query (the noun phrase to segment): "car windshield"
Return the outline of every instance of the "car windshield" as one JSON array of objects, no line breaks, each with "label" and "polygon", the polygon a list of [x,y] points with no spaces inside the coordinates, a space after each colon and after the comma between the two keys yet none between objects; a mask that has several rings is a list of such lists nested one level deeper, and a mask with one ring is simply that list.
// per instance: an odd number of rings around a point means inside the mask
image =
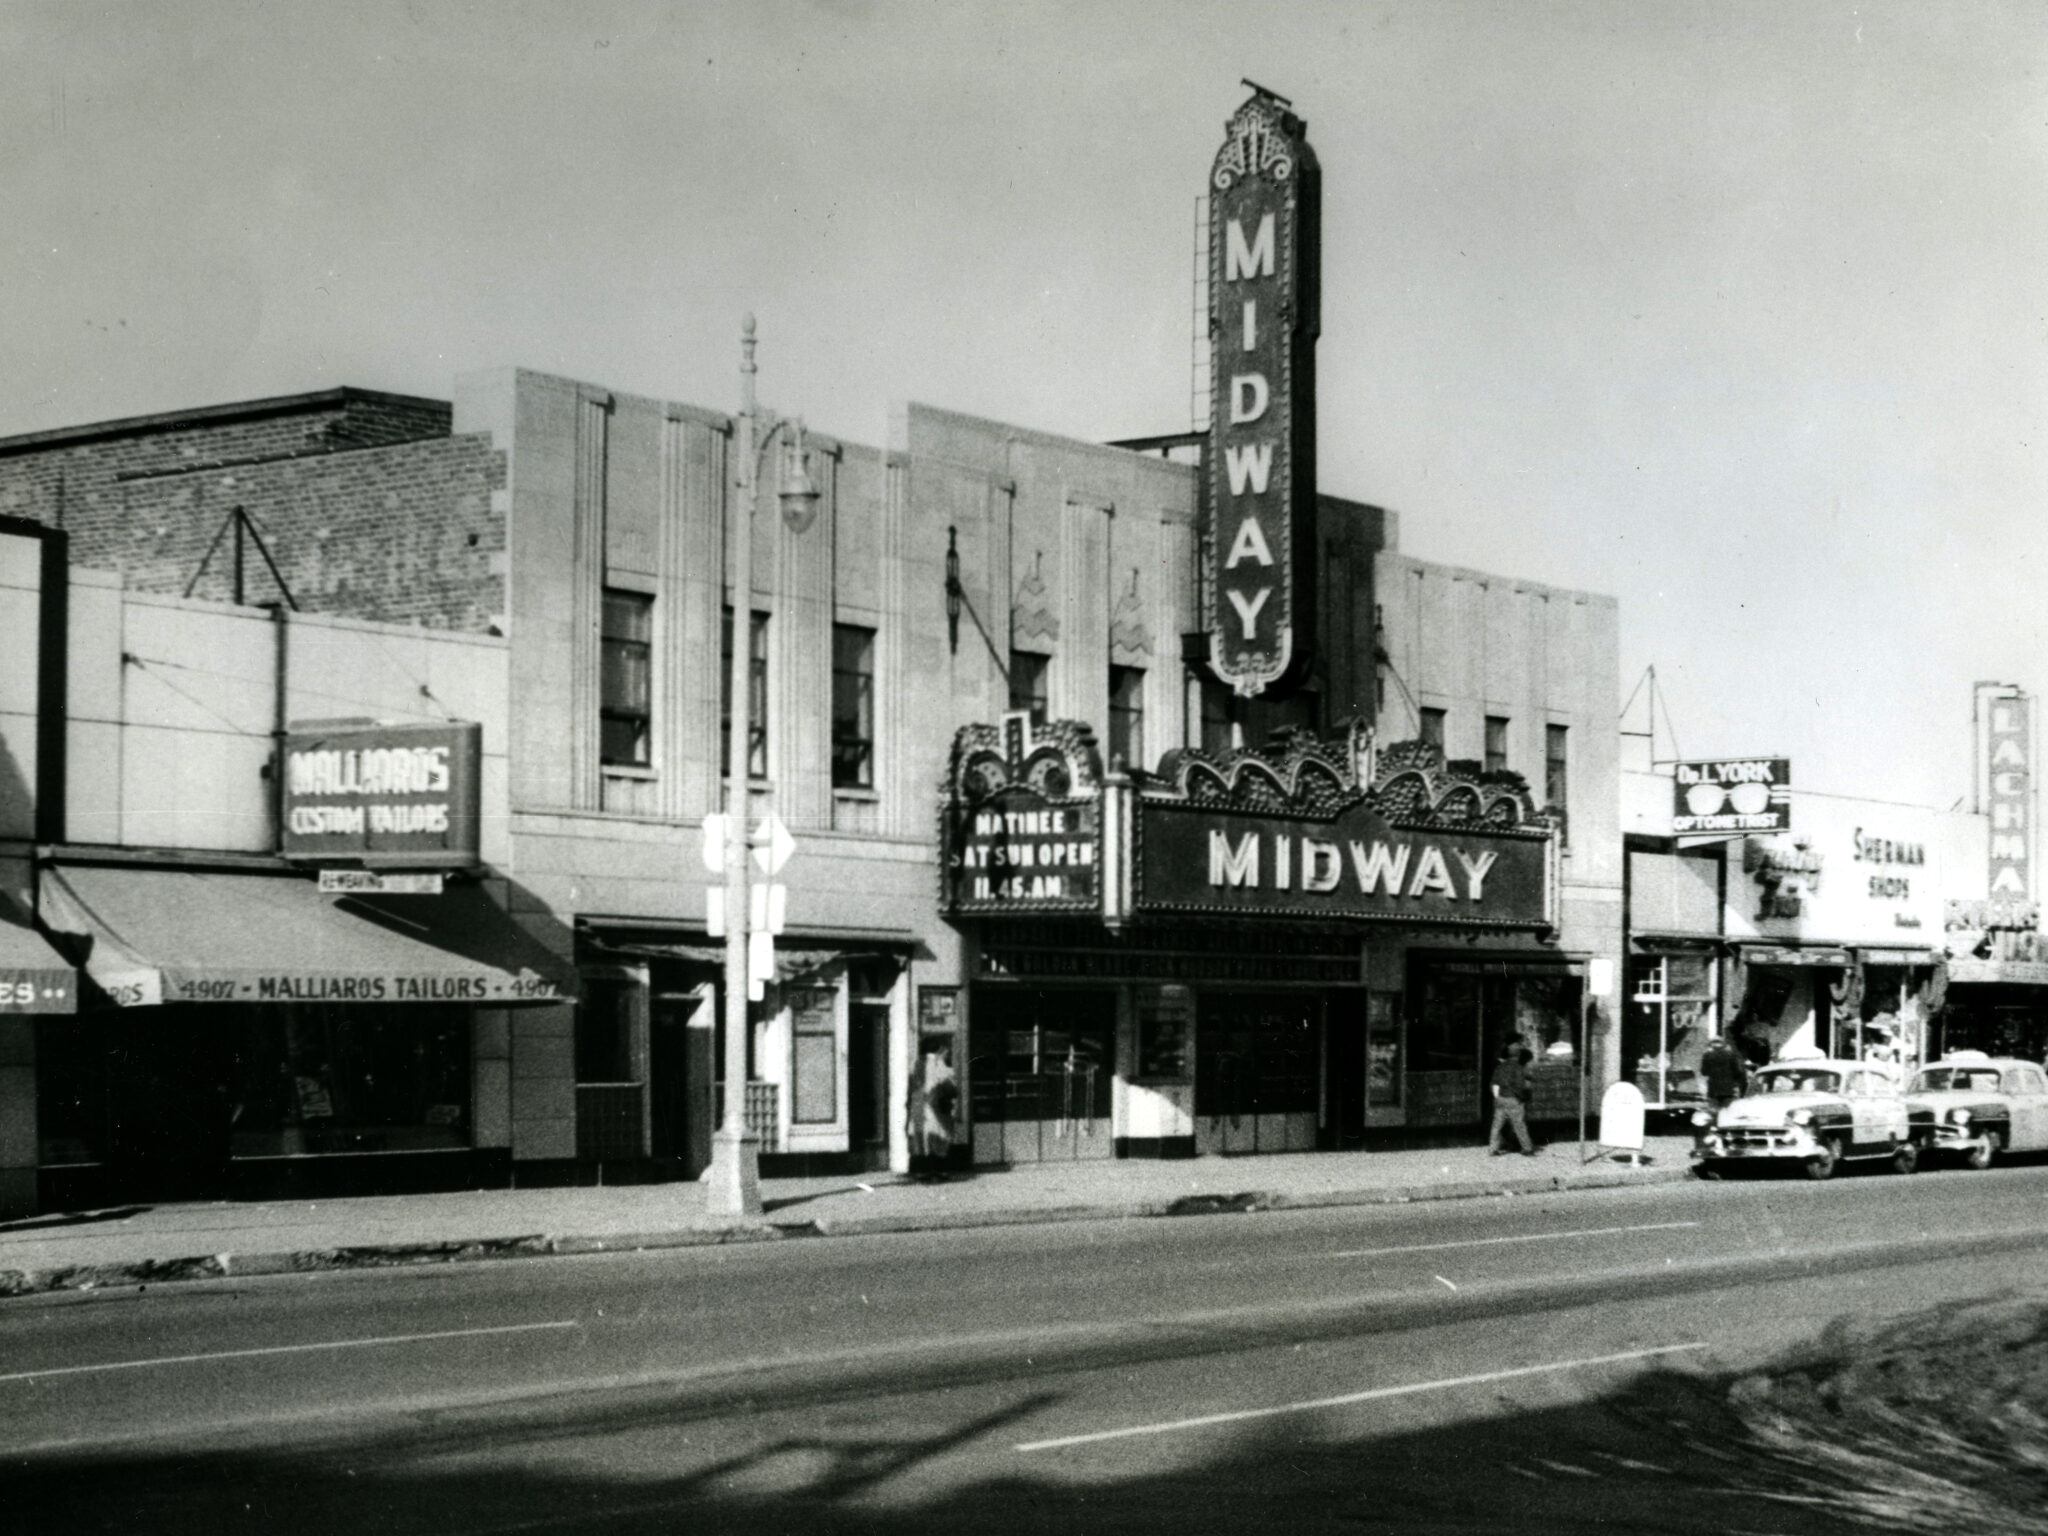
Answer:
[{"label": "car windshield", "polygon": [[1996,1069],[1961,1067],[1934,1067],[1923,1070],[1914,1078],[1913,1091],[1922,1092],[1958,1091],[1995,1092],[1999,1090],[1999,1074]]},{"label": "car windshield", "polygon": [[1806,1068],[1766,1070],[1758,1075],[1756,1091],[1761,1094],[1780,1094],[1806,1092],[1838,1092],[1840,1085],[1840,1074],[1834,1071]]}]

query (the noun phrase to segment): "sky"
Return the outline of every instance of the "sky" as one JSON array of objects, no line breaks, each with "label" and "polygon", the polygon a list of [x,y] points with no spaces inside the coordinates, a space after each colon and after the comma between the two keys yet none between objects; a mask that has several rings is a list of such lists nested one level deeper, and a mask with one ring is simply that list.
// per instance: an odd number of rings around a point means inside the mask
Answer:
[{"label": "sky", "polygon": [[1396,509],[1407,553],[1619,598],[1622,701],[1655,666],[1661,756],[1790,755],[1797,787],[1949,806],[1970,792],[1970,687],[1981,678],[2047,690],[2048,5],[2038,1],[1451,0],[941,4],[904,0],[511,3],[0,0],[0,435],[344,384],[447,398],[458,373],[513,364],[717,409],[737,406],[740,317],[759,315],[762,400],[831,434],[881,444],[890,403],[908,399],[1097,441],[1189,427],[1194,204],[1246,77],[1291,98],[1325,176],[1319,475],[1324,491]]}]

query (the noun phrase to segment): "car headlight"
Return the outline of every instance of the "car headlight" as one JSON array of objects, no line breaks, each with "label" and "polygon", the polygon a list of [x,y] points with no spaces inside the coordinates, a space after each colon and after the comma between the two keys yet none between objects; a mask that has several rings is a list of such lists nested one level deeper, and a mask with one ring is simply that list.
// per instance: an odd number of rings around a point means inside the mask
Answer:
[{"label": "car headlight", "polygon": [[1950,1111],[1948,1117],[1951,1123],[1958,1125],[1967,1125],[1971,1119],[1971,1112],[1966,1108],[1955,1108]]},{"label": "car headlight", "polygon": [[1691,1117],[1691,1121],[1694,1126],[1703,1128],[1709,1126],[1714,1122],[1711,1114],[1705,1111],[1695,1111]]},{"label": "car headlight", "polygon": [[1803,1108],[1792,1111],[1788,1118],[1791,1124],[1803,1126],[1810,1124],[1813,1118],[1813,1111]]}]

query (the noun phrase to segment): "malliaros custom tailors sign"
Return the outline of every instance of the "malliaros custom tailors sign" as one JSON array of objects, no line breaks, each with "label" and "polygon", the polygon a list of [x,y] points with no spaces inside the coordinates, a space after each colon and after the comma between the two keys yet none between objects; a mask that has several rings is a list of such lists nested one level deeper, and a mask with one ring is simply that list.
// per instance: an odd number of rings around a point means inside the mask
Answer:
[{"label": "malliaros custom tailors sign", "polygon": [[477,723],[389,724],[343,720],[295,726],[287,736],[282,792],[281,851],[289,859],[351,861],[373,869],[454,869],[474,866],[479,860],[479,770],[482,728]]}]

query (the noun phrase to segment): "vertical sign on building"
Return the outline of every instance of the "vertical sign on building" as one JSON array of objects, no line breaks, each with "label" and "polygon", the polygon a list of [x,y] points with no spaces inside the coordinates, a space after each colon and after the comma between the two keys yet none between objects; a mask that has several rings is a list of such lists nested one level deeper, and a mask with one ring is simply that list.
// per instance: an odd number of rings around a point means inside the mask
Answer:
[{"label": "vertical sign on building", "polygon": [[1211,425],[1206,452],[1210,516],[1206,594],[1211,669],[1244,697],[1285,693],[1312,659],[1316,481],[1314,348],[1319,334],[1320,171],[1302,124],[1284,99],[1256,87],[1231,119],[1211,172],[1209,245],[1211,310]]},{"label": "vertical sign on building", "polygon": [[1980,686],[1979,701],[1983,735],[1983,803],[1989,818],[1988,895],[1993,899],[2027,900],[2032,894],[2033,811],[2031,697],[2016,689],[1988,692]]}]

